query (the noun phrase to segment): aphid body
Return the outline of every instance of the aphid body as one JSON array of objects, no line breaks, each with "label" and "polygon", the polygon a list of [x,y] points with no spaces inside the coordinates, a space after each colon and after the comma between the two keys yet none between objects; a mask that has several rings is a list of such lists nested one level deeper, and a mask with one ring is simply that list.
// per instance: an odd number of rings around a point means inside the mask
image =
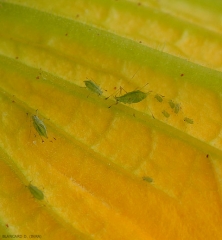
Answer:
[{"label": "aphid body", "polygon": [[43,121],[39,119],[37,115],[33,115],[32,118],[34,127],[39,134],[39,135],[44,137],[47,138],[48,138],[47,134],[47,130],[45,125],[44,125]]},{"label": "aphid body", "polygon": [[86,87],[91,91],[99,95],[102,95],[103,92],[99,86],[94,83],[94,82],[90,80],[85,80],[87,81],[84,81]]},{"label": "aphid body", "polygon": [[123,95],[118,97],[116,95],[115,98],[117,102],[121,102],[125,104],[128,104],[137,103],[143,100],[147,97],[148,93],[145,93],[139,90],[134,90],[136,91],[129,92]]},{"label": "aphid body", "polygon": [[186,117],[185,116],[184,121],[189,124],[193,124],[194,123],[192,119]]},{"label": "aphid body", "polygon": [[163,98],[164,96],[157,94],[156,93],[155,98],[158,102],[162,102],[163,100]]},{"label": "aphid body", "polygon": [[143,177],[143,180],[147,182],[152,183],[153,181],[154,180],[150,177],[147,176]]},{"label": "aphid body", "polygon": [[44,195],[42,191],[35,186],[31,184],[29,184],[28,188],[30,192],[34,197],[35,198],[39,200],[43,200],[44,199]]},{"label": "aphid body", "polygon": [[175,108],[175,104],[171,99],[169,102],[170,107],[173,109]]},{"label": "aphid body", "polygon": [[177,114],[180,110],[180,105],[176,103],[175,105],[174,112]]},{"label": "aphid body", "polygon": [[166,111],[164,111],[166,110],[162,111],[162,114],[167,118],[169,118],[170,114]]}]

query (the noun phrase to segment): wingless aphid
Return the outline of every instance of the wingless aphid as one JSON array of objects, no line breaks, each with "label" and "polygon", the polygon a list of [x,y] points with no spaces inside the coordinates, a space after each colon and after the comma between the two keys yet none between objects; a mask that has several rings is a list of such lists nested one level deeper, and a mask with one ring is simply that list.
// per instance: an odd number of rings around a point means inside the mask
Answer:
[{"label": "wingless aphid", "polygon": [[35,186],[31,184],[29,184],[28,188],[30,192],[34,197],[35,198],[39,200],[43,200],[44,199],[44,195],[42,191]]},{"label": "wingless aphid", "polygon": [[143,178],[144,181],[151,183],[153,182],[153,179],[151,177],[145,176]]},{"label": "wingless aphid", "polygon": [[[137,103],[143,100],[148,96],[149,92],[146,93],[139,90],[133,90],[135,91],[128,92],[125,94],[121,96],[114,96],[115,100],[116,100],[116,104],[118,104],[120,102],[126,104],[130,104]],[[124,88],[120,88],[120,90],[122,89]],[[146,86],[148,83],[145,85]],[[110,108],[112,105],[109,107]],[[106,99],[108,99],[107,97]]]},{"label": "wingless aphid", "polygon": [[174,113],[176,113],[177,114],[180,110],[180,105],[176,103],[175,106]]},{"label": "wingless aphid", "polygon": [[167,111],[163,110],[162,113],[167,119],[168,117],[169,119],[170,115]]},{"label": "wingless aphid", "polygon": [[48,138],[47,134],[47,130],[45,125],[44,125],[43,121],[39,119],[37,115],[33,115],[32,117],[33,123],[33,125],[36,130],[40,136],[40,137],[42,136],[46,138]]},{"label": "wingless aphid", "polygon": [[115,98],[117,102],[120,102],[126,104],[138,103],[139,102],[145,99],[149,93],[145,93],[139,90],[134,90],[136,91],[129,92],[123,95],[118,97],[116,95]]},{"label": "wingless aphid", "polygon": [[189,124],[193,124],[195,122],[191,119],[186,117],[185,116],[184,121]]},{"label": "wingless aphid", "polygon": [[164,96],[157,94],[156,93],[155,98],[158,102],[162,102],[163,100],[163,98]]},{"label": "wingless aphid", "polygon": [[171,99],[169,102],[170,107],[173,109],[175,108],[175,104]]},{"label": "wingless aphid", "polygon": [[84,81],[86,88],[87,88],[91,91],[99,95],[102,95],[103,92],[99,86],[94,83],[94,82],[90,80],[85,80],[87,81]]}]

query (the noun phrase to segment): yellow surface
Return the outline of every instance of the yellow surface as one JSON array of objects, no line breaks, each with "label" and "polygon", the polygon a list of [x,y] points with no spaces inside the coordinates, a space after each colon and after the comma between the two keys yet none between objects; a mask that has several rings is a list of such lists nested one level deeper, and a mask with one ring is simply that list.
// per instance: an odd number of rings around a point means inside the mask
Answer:
[{"label": "yellow surface", "polygon": [[[1,111],[0,126],[0,235],[4,234],[41,235],[42,239],[84,239],[115,240],[222,239],[221,188],[222,166],[222,155],[221,126],[222,118],[220,93],[204,85],[193,83],[189,72],[179,72],[178,76],[151,69],[148,65],[116,56],[62,37],[43,35],[48,47],[42,47],[30,29],[26,31],[27,36],[19,36],[19,27],[9,32],[1,33],[3,37],[0,41],[0,107]],[[129,92],[150,82],[142,91],[146,92],[152,90],[146,100],[134,105],[119,104],[111,107],[115,102],[112,97],[107,100],[102,96],[98,96],[83,88],[86,77],[95,80],[105,91],[105,96],[110,96],[121,86]],[[48,132],[48,138],[43,142],[32,124],[31,117],[35,113],[38,108],[39,118],[43,120]],[[39,200],[34,198],[27,187],[31,183],[44,193],[44,200]],[[170,99],[181,105],[178,114],[174,113],[169,104]],[[163,103],[158,102],[155,98],[156,93],[163,95]],[[184,122],[185,116],[194,120],[193,124]],[[163,117],[163,109],[171,114],[169,118]],[[144,177],[152,178],[152,182],[143,181]]]}]

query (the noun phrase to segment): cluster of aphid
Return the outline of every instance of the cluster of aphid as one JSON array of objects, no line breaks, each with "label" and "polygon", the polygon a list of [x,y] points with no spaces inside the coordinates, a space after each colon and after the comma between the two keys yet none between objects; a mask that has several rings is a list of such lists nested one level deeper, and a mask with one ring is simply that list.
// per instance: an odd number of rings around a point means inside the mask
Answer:
[{"label": "cluster of aphid", "polygon": [[[146,98],[148,96],[149,92],[145,93],[140,90],[133,90],[135,91],[128,92],[123,95],[119,96],[114,96],[115,100],[116,100],[116,104],[118,103],[131,104],[140,102]],[[40,136],[41,137],[43,137],[48,138],[47,131],[46,127],[44,123],[37,115],[33,115],[32,117],[33,125],[36,130]],[[99,95],[102,95],[103,93],[102,89],[96,84],[94,82],[90,80],[85,80],[87,81],[84,81],[86,88],[95,93]],[[35,198],[39,200],[43,200],[44,199],[44,195],[42,191],[40,190],[35,186],[31,184],[29,184],[28,188],[31,193]],[[170,100],[169,105],[176,115],[178,113],[180,109],[180,105]],[[164,96],[157,94],[156,93],[155,98],[158,102],[162,102]],[[184,121],[190,124],[193,124],[193,120],[186,117],[185,116]],[[152,182],[153,180],[152,178],[148,177],[143,177],[143,180],[148,182]],[[166,111],[165,110],[161,113],[167,118],[171,115]],[[110,97],[106,98],[107,99]],[[110,105],[109,108],[111,107]]]},{"label": "cluster of aphid", "polygon": [[[141,91],[142,90],[133,90],[135,91],[128,92],[123,95],[119,96],[114,96],[115,100],[116,100],[116,104],[120,102],[126,104],[131,104],[140,102],[146,98],[148,96],[149,92],[146,93]],[[101,88],[92,81],[91,80],[88,80],[84,81],[86,87],[91,91],[99,95],[102,95],[103,92]],[[171,100],[170,99],[169,104],[171,108],[176,114],[178,113],[180,109],[180,105]],[[162,102],[164,96],[157,94],[156,93],[155,98],[158,102]],[[193,124],[193,120],[189,118],[185,117],[184,120],[185,122],[189,124]],[[170,114],[166,111],[165,110],[161,112],[167,118],[171,117],[170,116]],[[121,91],[124,88],[120,88]],[[108,107],[110,108],[112,105]],[[108,99],[109,97],[105,98]],[[145,87],[147,85],[146,83]]]}]

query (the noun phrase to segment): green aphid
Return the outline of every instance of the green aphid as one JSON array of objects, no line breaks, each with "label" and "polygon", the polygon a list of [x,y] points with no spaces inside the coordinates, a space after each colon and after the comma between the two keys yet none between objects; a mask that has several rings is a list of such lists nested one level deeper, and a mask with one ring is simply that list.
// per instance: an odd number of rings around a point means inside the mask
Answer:
[{"label": "green aphid", "polygon": [[180,104],[175,103],[177,104],[175,104],[174,113],[176,113],[177,114],[180,110]]},{"label": "green aphid", "polygon": [[169,102],[170,107],[173,109],[175,108],[175,104],[171,99]]},{"label": "green aphid", "polygon": [[166,110],[162,111],[162,114],[167,118],[169,118],[170,114],[166,111],[164,111]]},{"label": "green aphid", "polygon": [[163,98],[164,96],[157,94],[156,93],[155,97],[158,102],[162,102],[163,100]]},{"label": "green aphid", "polygon": [[45,125],[44,125],[43,121],[39,119],[37,115],[33,115],[32,118],[34,127],[40,136],[42,136],[46,138],[48,138],[47,134],[47,130]]},{"label": "green aphid", "polygon": [[43,200],[44,199],[44,195],[42,191],[35,186],[31,184],[29,184],[28,188],[30,192],[34,197],[35,198],[39,200]]},{"label": "green aphid", "polygon": [[91,91],[99,95],[102,95],[103,92],[99,86],[94,83],[94,82],[90,80],[85,80],[87,81],[84,81],[86,87]]},{"label": "green aphid", "polygon": [[149,93],[145,93],[139,90],[134,90],[136,91],[129,92],[123,95],[118,97],[116,95],[115,98],[117,102],[120,102],[126,104],[138,103],[139,102],[145,99]]},{"label": "green aphid", "polygon": [[193,124],[195,122],[191,119],[186,117],[185,116],[184,121],[189,124]]},{"label": "green aphid", "polygon": [[147,176],[143,177],[143,180],[147,182],[152,183],[153,181],[154,180],[150,177]]}]

